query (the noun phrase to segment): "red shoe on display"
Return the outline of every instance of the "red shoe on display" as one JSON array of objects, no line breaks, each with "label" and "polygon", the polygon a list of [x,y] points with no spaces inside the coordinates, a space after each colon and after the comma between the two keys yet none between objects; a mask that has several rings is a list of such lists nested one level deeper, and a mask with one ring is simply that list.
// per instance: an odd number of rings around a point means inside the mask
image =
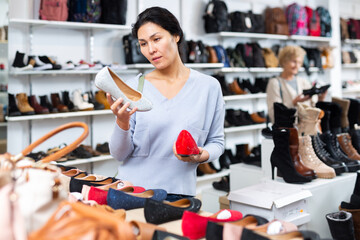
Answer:
[{"label": "red shoe on display", "polygon": [[[107,190],[103,190],[99,188],[91,186],[83,185],[83,188],[82,193],[84,197],[85,200],[93,200],[97,202],[98,204],[103,205],[107,205],[107,196],[108,192]],[[145,191],[146,190],[142,187],[134,186],[127,186],[116,190],[122,191],[128,193],[140,193]]]},{"label": "red shoe on display", "polygon": [[195,141],[189,132],[185,130],[182,130],[178,136],[177,140],[176,141],[176,150],[177,154],[183,157],[187,157],[191,155],[196,155],[200,153],[199,149]]},{"label": "red shoe on display", "polygon": [[243,216],[241,212],[233,210],[227,209],[223,209],[210,216],[206,217],[207,216],[202,216],[196,213],[188,211],[185,211],[182,217],[182,229],[183,235],[191,239],[197,239],[205,237],[206,233],[207,224],[209,221],[214,222],[231,222],[240,220]]}]

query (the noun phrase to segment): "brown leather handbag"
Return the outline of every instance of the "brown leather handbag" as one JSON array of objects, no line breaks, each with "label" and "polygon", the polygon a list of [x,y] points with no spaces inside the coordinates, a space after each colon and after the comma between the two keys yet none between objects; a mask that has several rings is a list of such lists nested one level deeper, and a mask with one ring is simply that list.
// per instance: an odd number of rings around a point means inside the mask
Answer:
[{"label": "brown leather handbag", "polygon": [[262,52],[265,63],[265,66],[269,68],[270,67],[278,67],[279,63],[279,62],[273,51],[269,48],[262,48]]},{"label": "brown leather handbag", "polygon": [[206,50],[208,51],[209,55],[208,62],[211,63],[217,63],[219,62],[217,56],[216,52],[214,48],[210,46],[206,46]]},{"label": "brown leather handbag", "polygon": [[65,239],[72,240],[82,239],[105,240],[115,240],[119,239],[130,240],[135,240],[135,235],[133,233],[131,224],[122,220],[118,219],[115,215],[108,212],[104,209],[92,207],[79,202],[71,203],[63,201],[44,226],[40,229],[30,234],[28,240],[44,240],[51,239],[56,240]]}]

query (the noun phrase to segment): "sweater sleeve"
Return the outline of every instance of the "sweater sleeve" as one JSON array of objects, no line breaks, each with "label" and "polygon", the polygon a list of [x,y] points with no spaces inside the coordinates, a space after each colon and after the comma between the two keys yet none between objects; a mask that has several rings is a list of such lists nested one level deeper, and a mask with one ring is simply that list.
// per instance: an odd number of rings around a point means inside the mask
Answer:
[{"label": "sweater sleeve", "polygon": [[267,96],[267,98],[268,114],[271,122],[274,123],[274,111],[273,106],[274,102],[278,102],[282,103],[282,99],[280,93],[279,84],[278,79],[274,78],[273,78],[269,80],[266,90]]},{"label": "sweater sleeve", "polygon": [[218,158],[223,154],[224,150],[224,128],[225,108],[225,104],[220,89],[220,93],[218,97],[218,101],[217,108],[215,111],[209,132],[208,136],[203,149],[205,149],[209,154],[209,159],[205,162],[210,162]]}]

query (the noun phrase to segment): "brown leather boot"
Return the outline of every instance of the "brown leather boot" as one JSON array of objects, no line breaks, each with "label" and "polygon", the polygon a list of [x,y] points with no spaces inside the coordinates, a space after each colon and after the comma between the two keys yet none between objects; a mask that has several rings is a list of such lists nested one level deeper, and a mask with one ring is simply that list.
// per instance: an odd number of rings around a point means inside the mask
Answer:
[{"label": "brown leather boot", "polygon": [[261,117],[257,112],[250,114],[250,116],[253,122],[254,121],[256,123],[264,123],[266,122],[266,118]]},{"label": "brown leather boot", "polygon": [[33,95],[32,95],[28,97],[28,102],[30,103],[31,107],[33,107],[35,111],[36,114],[45,114],[49,113],[49,109],[44,107],[39,104],[35,96]]},{"label": "brown leather boot", "polygon": [[247,94],[247,92],[240,87],[238,83],[236,77],[233,82],[230,85],[229,83],[229,87],[232,93],[233,92],[235,94]]},{"label": "brown leather boot", "polygon": [[355,239],[360,239],[360,209],[349,209],[341,208],[341,206],[339,206],[339,210],[340,210],[351,213],[352,215],[354,230],[355,235]]},{"label": "brown leather boot", "polygon": [[340,145],[341,150],[351,159],[358,160],[360,160],[360,155],[357,151],[352,144],[351,138],[349,134],[347,133],[342,133],[337,135],[337,138]]},{"label": "brown leather boot", "polygon": [[332,102],[339,104],[342,110],[341,115],[341,127],[344,129],[349,128],[348,112],[350,104],[350,100],[346,99],[339,98],[335,97],[332,97]]},{"label": "brown leather boot", "polygon": [[298,133],[296,128],[288,128],[290,131],[289,143],[290,153],[293,162],[296,170],[301,175],[310,179],[315,179],[316,177],[316,173],[311,169],[304,165],[304,164],[299,153],[299,138]]},{"label": "brown leather boot", "polygon": [[58,109],[59,112],[69,112],[69,110],[67,106],[63,104],[62,103],[60,99],[60,97],[58,93],[52,93],[51,96],[51,100],[53,107]]},{"label": "brown leather boot", "polygon": [[300,103],[297,104],[298,116],[298,130],[299,136],[306,135],[315,135],[320,131],[318,127],[320,125],[319,122],[319,118],[321,111],[321,109],[308,106],[308,105]]},{"label": "brown leather boot", "polygon": [[17,105],[22,115],[31,115],[35,114],[35,112],[33,108],[32,108],[28,102],[28,99],[26,93],[18,93],[17,95],[16,93]]},{"label": "brown leather boot", "polygon": [[299,153],[304,164],[306,166],[312,169],[316,172],[317,177],[322,178],[330,179],[335,177],[336,176],[335,171],[334,169],[328,166],[321,161],[317,156],[313,148],[311,137],[308,135],[304,136],[300,136],[299,139]]},{"label": "brown leather boot", "polygon": [[209,163],[202,163],[204,164],[199,164],[198,167],[199,170],[205,174],[211,174],[216,173],[216,171],[210,167]]},{"label": "brown leather boot", "polygon": [[103,104],[105,107],[105,109],[110,109],[110,105],[107,100],[106,95],[106,93],[104,91],[100,90],[96,92],[95,95],[95,100],[101,104]]}]

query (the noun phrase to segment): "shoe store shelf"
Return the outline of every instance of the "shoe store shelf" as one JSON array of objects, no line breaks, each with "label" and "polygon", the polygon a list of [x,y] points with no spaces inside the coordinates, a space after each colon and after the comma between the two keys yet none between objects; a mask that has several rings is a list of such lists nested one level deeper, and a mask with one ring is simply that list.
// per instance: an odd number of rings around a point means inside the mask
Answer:
[{"label": "shoe store shelf", "polygon": [[94,110],[92,111],[86,111],[70,112],[62,113],[46,114],[42,114],[25,116],[21,116],[11,117],[7,116],[6,119],[9,122],[25,121],[32,120],[52,119],[65,118],[73,117],[86,116],[105,115],[113,113],[110,111],[112,110]]},{"label": "shoe store shelf", "polygon": [[225,102],[241,100],[253,99],[257,99],[266,98],[266,93],[257,93],[255,94],[250,94],[238,95],[224,96],[224,100]]},{"label": "shoe store shelf", "polygon": [[345,38],[344,43],[351,44],[360,44],[360,39],[346,39]]},{"label": "shoe store shelf", "polygon": [[246,131],[259,130],[265,128],[266,128],[266,123],[261,123],[263,124],[257,124],[241,126],[225,128],[224,130],[225,134],[229,133],[233,133]]},{"label": "shoe store shelf", "polygon": [[221,38],[240,38],[261,39],[265,39],[286,40],[305,41],[320,42],[330,42],[331,38],[327,37],[318,37],[308,36],[290,35],[292,36],[274,34],[258,33],[253,33],[233,32],[220,32],[218,33],[210,33],[206,35],[211,36],[213,36]]},{"label": "shoe store shelf", "polygon": [[[245,68],[233,67],[229,67],[227,68],[223,68],[219,69],[218,73],[240,73],[244,72],[257,73],[280,73],[284,70],[283,69],[279,67],[273,68],[265,68],[257,67]],[[319,70],[319,68],[315,67],[310,67],[309,70],[311,72],[318,72]],[[300,72],[304,72],[305,70],[303,67],[299,69]]]},{"label": "shoe store shelf", "polygon": [[[10,74],[14,76],[21,75],[84,75],[89,74],[87,75],[96,74],[102,69],[97,69],[99,70],[55,70],[35,71],[11,71]],[[120,70],[114,70],[116,73],[121,74],[137,74],[139,71],[135,69],[122,69]]]},{"label": "shoe store shelf", "polygon": [[89,29],[108,30],[124,30],[129,31],[131,30],[131,26],[112,24],[90,23],[73,22],[61,21],[49,21],[45,20],[23,19],[10,19],[9,23],[11,27],[12,26],[21,25],[37,26],[42,27],[42,26],[54,28],[78,29],[85,30]]},{"label": "shoe store shelf", "polygon": [[99,155],[101,156],[94,157],[87,159],[80,159],[72,160],[64,162],[56,162],[59,164],[66,166],[71,166],[75,165],[84,164],[90,163],[104,161],[111,160],[114,158],[110,155]]},{"label": "shoe store shelf", "polygon": [[342,90],[343,95],[344,94],[359,93],[360,93],[360,88],[358,87],[354,87],[356,88],[349,88],[351,89],[347,88]]},{"label": "shoe store shelf", "polygon": [[[223,68],[225,64],[221,63],[185,63],[186,66],[190,68],[198,69],[202,69],[219,68]],[[150,69],[154,68],[153,64],[145,63],[143,64],[133,64],[125,65],[130,69]]]},{"label": "shoe store shelf", "polygon": [[331,38],[329,37],[322,37],[308,36],[292,35],[290,37],[289,35],[289,40],[297,40],[304,41],[321,42],[328,42],[326,43],[330,42]]},{"label": "shoe store shelf", "polygon": [[223,170],[217,173],[210,174],[206,174],[202,176],[198,176],[197,178],[197,182],[207,181],[215,179],[220,178],[222,177],[230,174],[230,169],[225,169],[227,170]]},{"label": "shoe store shelf", "polygon": [[357,64],[342,64],[342,68],[345,69],[359,69],[360,67],[360,65],[356,63]]},{"label": "shoe store shelf", "polygon": [[218,33],[210,33],[205,35],[209,36],[213,36],[221,38],[241,38],[260,39],[271,39],[284,40],[288,40],[288,36],[284,35],[271,34],[261,33],[253,33],[235,32],[220,32]]}]

